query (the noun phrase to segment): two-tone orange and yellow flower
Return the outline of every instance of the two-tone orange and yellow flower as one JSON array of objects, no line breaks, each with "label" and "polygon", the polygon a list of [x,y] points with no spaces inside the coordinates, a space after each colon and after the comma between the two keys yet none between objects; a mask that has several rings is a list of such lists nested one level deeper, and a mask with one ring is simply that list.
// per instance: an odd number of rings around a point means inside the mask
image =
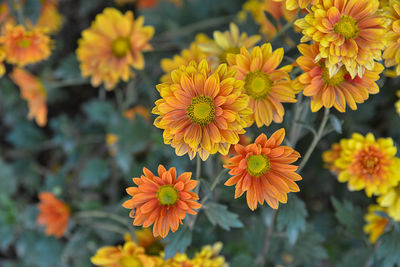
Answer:
[{"label": "two-tone orange and yellow flower", "polygon": [[333,173],[337,174],[340,170],[340,169],[335,166],[335,162],[340,156],[342,149],[339,143],[334,143],[329,150],[325,151],[322,155],[322,159],[324,164],[324,167],[327,168]]},{"label": "two-tone orange and yellow flower", "polygon": [[41,28],[46,32],[50,34],[54,34],[58,32],[61,28],[63,24],[64,20],[58,9],[58,1],[56,0],[42,0],[41,12],[39,17],[36,23],[36,27]]},{"label": "two-tone orange and yellow flower", "polygon": [[368,208],[368,213],[364,216],[365,222],[366,220],[366,225],[364,225],[363,229],[366,234],[369,235],[369,239],[372,244],[376,243],[377,239],[384,233],[386,227],[389,222],[389,218],[383,217],[376,213],[377,211],[382,212],[387,212],[387,209],[383,208],[378,205],[370,205]]},{"label": "two-tone orange and yellow flower", "polygon": [[251,210],[256,210],[258,203],[261,205],[265,202],[274,209],[278,209],[279,203],[287,203],[287,194],[290,192],[299,192],[299,186],[294,182],[303,179],[300,175],[296,173],[297,166],[291,165],[301,156],[298,152],[287,146],[281,146],[285,135],[285,130],[282,128],[271,135],[269,139],[263,134],[257,137],[254,143],[246,146],[235,145],[236,155],[229,160],[229,164],[223,166],[231,171],[228,173],[234,176],[225,182],[225,185],[230,186],[235,185],[235,199],[246,193],[247,204]]},{"label": "two-tone orange and yellow flower", "polygon": [[339,182],[347,182],[349,190],[354,191],[365,190],[368,197],[375,195],[379,195],[387,193],[390,189],[398,184],[400,180],[400,159],[396,157],[397,150],[391,138],[383,138],[375,139],[374,135],[370,133],[365,136],[354,132],[351,139],[343,139],[340,141],[341,151],[340,156],[335,162],[335,167],[340,169],[338,177]]},{"label": "two-tone orange and yellow flower", "polygon": [[97,88],[103,81],[107,90],[112,90],[120,80],[127,81],[135,75],[130,67],[140,70],[144,69],[145,61],[142,52],[153,49],[149,42],[155,32],[153,26],[143,26],[144,22],[144,17],[139,17],[135,20],[133,14],[130,10],[124,14],[114,8],[106,8],[102,13],[97,15],[91,27],[82,32],[82,37],[78,42],[77,55],[83,76],[87,77],[91,76],[91,84]]},{"label": "two-tone orange and yellow flower", "polygon": [[267,43],[260,47],[256,45],[250,53],[245,47],[241,48],[240,53],[236,55],[230,54],[227,58],[231,69],[236,70],[236,79],[244,81],[244,93],[250,97],[249,105],[253,111],[252,121],[255,121],[258,127],[266,126],[270,125],[273,121],[277,123],[281,123],[284,115],[284,108],[282,103],[292,103],[296,102],[295,95],[288,72],[292,69],[292,66],[287,66],[277,69],[283,58],[284,52],[282,48],[273,51],[271,44]]},{"label": "two-tone orange and yellow flower", "polygon": [[331,77],[326,63],[326,59],[322,59],[317,62],[314,60],[318,57],[319,51],[319,46],[315,44],[311,45],[305,44],[300,44],[298,48],[302,55],[297,59],[297,63],[305,73],[301,74],[298,79],[304,87],[303,95],[311,97],[311,109],[314,113],[323,107],[328,108],[334,107],[341,112],[345,112],[347,105],[353,110],[357,109],[357,103],[362,103],[369,98],[369,94],[375,94],[379,92],[379,86],[375,83],[380,78],[379,74],[383,71],[384,67],[380,63],[375,63],[372,70],[365,70],[364,74],[361,78],[358,74],[352,78],[344,65]]},{"label": "two-tone orange and yellow flower", "polygon": [[153,125],[164,130],[164,142],[172,146],[179,157],[186,154],[192,159],[198,154],[202,160],[206,160],[210,154],[220,153],[226,156],[232,144],[238,144],[240,134],[246,133],[244,129],[250,125],[251,110],[248,106],[248,96],[242,93],[243,87],[243,82],[235,79],[235,70],[228,70],[226,64],[222,64],[213,72],[205,59],[198,64],[193,61],[187,66],[182,66],[171,74],[172,82],[157,85],[157,89],[161,95],[161,99],[157,100],[153,113],[158,115]]},{"label": "two-tone orange and yellow flower", "polygon": [[191,191],[196,187],[197,181],[191,179],[192,173],[188,172],[183,173],[177,177],[176,169],[174,167],[167,170],[161,165],[158,166],[158,176],[154,175],[149,169],[143,168],[144,175],[139,178],[133,178],[133,182],[138,186],[127,188],[127,193],[133,197],[123,203],[123,207],[131,210],[130,217],[134,218],[133,224],[137,226],[149,227],[153,224],[153,235],[156,237],[160,236],[165,239],[170,229],[174,233],[188,213],[194,215],[198,213],[194,209],[199,209],[202,205],[197,202],[199,198],[197,194]]},{"label": "two-tone orange and yellow flower", "polygon": [[388,28],[385,38],[387,44],[382,56],[385,61],[385,65],[389,68],[394,67],[393,76],[400,76],[400,0],[390,0],[388,5],[383,9],[388,13],[386,13],[391,22]]},{"label": "two-tone orange and yellow flower", "polygon": [[366,70],[374,71],[375,65],[375,60],[379,61],[385,44],[385,33],[388,21],[378,10],[379,6],[379,0],[336,0],[334,1],[323,1],[319,4],[312,6],[308,14],[303,18],[296,21],[295,25],[301,28],[304,35],[301,41],[306,42],[312,40],[318,45],[319,52],[315,60],[325,59],[325,65],[328,70],[329,76],[332,77],[341,70],[343,65],[352,78],[358,76],[362,78]]},{"label": "two-tone orange and yellow flower", "polygon": [[311,5],[315,5],[319,3],[322,0],[274,0],[272,1],[279,2],[285,2],[285,8],[288,10],[297,10],[298,8],[305,9]]}]

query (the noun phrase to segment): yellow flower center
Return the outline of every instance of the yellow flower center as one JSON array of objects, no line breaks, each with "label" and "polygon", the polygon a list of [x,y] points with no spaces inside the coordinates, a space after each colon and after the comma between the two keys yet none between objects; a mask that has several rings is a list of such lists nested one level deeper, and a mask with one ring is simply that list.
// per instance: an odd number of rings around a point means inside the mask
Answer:
[{"label": "yellow flower center", "polygon": [[227,63],[227,55],[230,54],[239,54],[240,50],[240,48],[234,47],[230,48],[228,48],[224,50],[222,54],[220,56],[220,61],[221,65],[223,63]]},{"label": "yellow flower center", "polygon": [[345,77],[348,73],[345,67],[341,67],[337,73],[334,76],[330,77],[329,70],[325,67],[324,62],[322,66],[321,65],[322,71],[322,77],[325,83],[329,85],[335,86],[339,86],[340,85],[345,81]]},{"label": "yellow flower center", "polygon": [[111,45],[113,55],[118,58],[122,58],[130,51],[131,47],[131,43],[129,38],[125,37],[119,37],[113,41]]},{"label": "yellow flower center", "polygon": [[270,166],[270,161],[268,157],[262,154],[258,155],[252,155],[247,158],[247,170],[252,176],[257,177],[258,177],[264,174],[268,171],[270,170],[271,164]]},{"label": "yellow flower center", "polygon": [[18,44],[17,42],[18,47],[23,48],[27,48],[31,45],[31,41],[28,39],[23,39],[19,41],[18,40]]},{"label": "yellow flower center", "polygon": [[122,257],[119,261],[119,266],[124,267],[144,267],[143,263],[136,257],[132,256],[124,256],[126,257]]},{"label": "yellow flower center", "polygon": [[212,99],[208,96],[197,96],[192,99],[190,104],[186,110],[189,117],[192,122],[202,126],[205,126],[209,124],[214,119],[215,115],[215,107]]},{"label": "yellow flower center", "polygon": [[178,201],[179,197],[178,191],[171,185],[163,185],[165,186],[160,186],[156,194],[160,204],[163,205],[173,205]]},{"label": "yellow flower center", "polygon": [[255,99],[259,99],[266,98],[269,94],[271,90],[272,86],[272,82],[268,74],[265,73],[261,71],[254,71],[256,72],[251,72],[246,75],[244,81],[245,82],[244,87],[246,93],[250,96]]},{"label": "yellow flower center", "polygon": [[334,25],[334,32],[340,34],[346,38],[347,39],[349,39],[357,37],[359,31],[358,27],[357,22],[354,18],[351,17],[346,15],[342,15],[339,22]]}]

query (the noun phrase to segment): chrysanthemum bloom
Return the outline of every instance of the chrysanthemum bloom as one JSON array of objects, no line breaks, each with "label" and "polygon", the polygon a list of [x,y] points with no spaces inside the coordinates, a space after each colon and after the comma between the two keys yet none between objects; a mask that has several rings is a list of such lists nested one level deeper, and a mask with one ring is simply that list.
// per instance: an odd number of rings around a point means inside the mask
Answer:
[{"label": "chrysanthemum bloom", "polygon": [[242,93],[243,82],[235,79],[235,71],[227,69],[226,64],[221,64],[216,71],[212,72],[205,59],[198,64],[193,61],[187,67],[182,66],[171,74],[173,82],[156,85],[162,99],[156,101],[156,106],[153,110],[153,114],[160,115],[155,120],[154,125],[164,130],[164,142],[171,145],[175,150],[177,155],[181,156],[187,153],[192,160],[198,152],[202,160],[206,160],[210,154],[220,153],[226,156],[232,144],[238,143],[240,134],[246,133],[244,129],[250,125],[251,110],[248,106],[248,96]]},{"label": "chrysanthemum bloom", "polygon": [[21,25],[14,26],[10,24],[6,24],[4,31],[4,33],[0,38],[0,43],[4,48],[6,56],[6,60],[8,63],[15,64],[21,66],[38,62],[48,58],[51,52],[51,39],[44,33],[42,29],[36,28],[31,30],[27,30]]},{"label": "chrysanthemum bloom", "polygon": [[287,66],[277,69],[283,58],[284,52],[282,48],[272,51],[271,44],[267,43],[259,47],[254,47],[251,53],[245,48],[241,48],[240,54],[234,55],[228,55],[228,61],[232,69],[237,71],[236,78],[244,81],[244,91],[250,98],[249,105],[253,111],[252,120],[255,121],[258,127],[266,126],[270,125],[273,121],[277,123],[281,123],[284,115],[284,108],[282,103],[292,103],[296,102],[295,95],[288,72],[293,68],[291,66]]},{"label": "chrysanthemum bloom", "polygon": [[102,13],[97,15],[91,27],[82,32],[82,38],[78,41],[77,56],[81,64],[82,75],[85,77],[91,76],[91,82],[93,86],[98,87],[103,81],[107,90],[112,90],[120,80],[127,81],[134,75],[131,67],[140,70],[144,68],[145,62],[142,52],[151,50],[152,46],[148,43],[154,33],[154,28],[151,26],[143,26],[144,18],[140,17],[135,20],[132,12],[129,11],[124,14],[114,8],[106,8]]},{"label": "chrysanthemum bloom", "polygon": [[[235,155],[236,152],[234,146],[231,146],[229,151],[227,155],[223,156],[221,156],[222,161],[224,164],[228,164],[231,157],[231,156]],[[239,135],[239,140],[238,144],[243,145],[241,146],[246,146],[251,143],[252,139],[248,136],[244,134],[240,134],[242,135]]]},{"label": "chrysanthemum bloom", "polygon": [[171,168],[167,171],[161,164],[158,168],[158,177],[146,168],[143,168],[144,175],[139,178],[133,178],[133,182],[138,186],[127,188],[127,193],[133,197],[123,203],[123,207],[131,209],[130,217],[134,218],[133,224],[137,226],[149,227],[153,224],[153,233],[155,237],[161,236],[165,238],[170,230],[175,232],[185,217],[186,213],[194,215],[198,213],[193,209],[199,209],[202,205],[195,201],[199,199],[197,194],[191,191],[196,187],[197,181],[191,179],[191,172],[186,172],[177,177],[176,168]]},{"label": "chrysanthemum bloom", "polygon": [[38,204],[39,214],[37,218],[37,224],[45,226],[45,231],[46,235],[53,235],[58,238],[62,237],[67,229],[69,219],[70,215],[70,210],[68,206],[62,201],[55,197],[52,193],[48,192],[39,193],[39,197],[40,203]]},{"label": "chrysanthemum bloom", "polygon": [[365,137],[358,133],[354,133],[351,139],[342,139],[340,143],[342,150],[340,156],[335,162],[335,167],[341,169],[338,178],[339,182],[348,182],[348,186],[349,190],[354,191],[365,189],[367,196],[378,195],[386,193],[390,188],[397,185],[400,179],[400,159],[395,157],[397,150],[391,138],[380,138],[376,140],[372,133],[367,134]]},{"label": "chrysanthemum bloom", "polygon": [[315,62],[315,58],[319,55],[318,45],[299,44],[298,49],[303,55],[298,58],[297,62],[305,73],[299,76],[299,80],[304,86],[303,95],[311,97],[311,109],[314,113],[323,107],[328,108],[334,107],[341,112],[345,112],[347,104],[353,110],[357,109],[356,103],[362,103],[369,98],[369,94],[375,94],[379,92],[379,86],[375,83],[380,78],[379,74],[383,71],[384,67],[380,63],[375,63],[372,70],[366,70],[362,78],[357,75],[353,78],[343,65],[333,77],[329,76],[329,71],[325,64],[326,59],[322,59],[318,62]]},{"label": "chrysanthemum bloom", "polygon": [[334,163],[340,156],[342,149],[339,143],[335,143],[331,146],[330,150],[323,152],[322,157],[324,163],[324,167],[329,169],[330,171],[334,173],[337,173],[341,170],[335,166]]},{"label": "chrysanthemum bloom", "polygon": [[247,36],[247,33],[244,32],[240,34],[239,30],[236,24],[230,22],[230,31],[221,32],[219,31],[214,31],[213,35],[214,41],[210,43],[203,44],[199,44],[200,49],[208,54],[208,59],[219,64],[223,63],[227,63],[227,54],[237,54],[240,52],[240,48],[243,47],[250,49],[261,39],[260,35]]},{"label": "chrysanthemum bloom", "polygon": [[15,22],[15,21],[9,9],[8,4],[7,2],[3,1],[4,2],[0,3],[0,30],[2,30],[5,25],[10,24],[14,24]]},{"label": "chrysanthemum bloom", "polygon": [[280,2],[285,2],[285,6],[287,10],[296,10],[300,7],[301,9],[305,9],[306,8],[310,5],[315,5],[321,1],[319,0],[275,0],[273,1]]},{"label": "chrysanthemum bloom", "polygon": [[[165,260],[160,264],[155,267],[187,267],[185,266],[191,267],[193,266],[191,262],[191,260],[187,255],[186,253],[176,253],[173,258],[169,258]],[[163,251],[161,256],[164,258],[164,254]]]},{"label": "chrysanthemum bloom", "polygon": [[251,210],[256,210],[258,201],[261,205],[265,202],[274,209],[278,208],[279,202],[283,203],[287,203],[287,194],[290,192],[298,192],[300,187],[294,182],[302,179],[300,175],[295,172],[298,167],[290,164],[296,161],[301,156],[298,152],[287,146],[281,146],[285,135],[285,130],[282,128],[271,135],[269,139],[263,134],[257,137],[255,143],[245,146],[237,144],[235,148],[237,155],[230,159],[230,164],[224,165],[225,168],[230,169],[229,174],[234,176],[225,182],[225,185],[230,186],[236,185],[235,198],[239,197],[246,191],[247,204]]},{"label": "chrysanthemum bloom", "polygon": [[124,114],[124,117],[132,121],[134,121],[136,117],[136,115],[138,115],[142,117],[147,121],[150,121],[150,113],[149,109],[143,106],[139,105],[124,111],[123,116]]},{"label": "chrysanthemum bloom", "polygon": [[312,6],[309,14],[302,19],[297,20],[295,25],[301,28],[304,35],[301,41],[305,42],[312,40],[318,44],[319,48],[319,53],[315,60],[326,59],[325,64],[331,77],[341,70],[343,64],[352,78],[358,76],[362,78],[366,69],[372,71],[375,65],[374,60],[381,60],[381,52],[385,45],[385,28],[387,25],[387,21],[378,10],[379,4],[379,0],[336,0],[334,1],[324,1],[319,4]]},{"label": "chrysanthemum bloom", "polygon": [[395,103],[395,107],[398,114],[400,115],[400,90],[398,92],[397,90],[397,94],[396,92],[398,99],[399,97],[399,100]]},{"label": "chrysanthemum bloom", "polygon": [[400,1],[396,0],[390,0],[390,3],[385,9],[391,22],[385,37],[387,43],[386,48],[383,53],[383,59],[385,59],[385,63],[386,67],[394,67],[394,73],[396,76],[400,75]]},{"label": "chrysanthemum bloom", "polygon": [[36,121],[39,126],[45,126],[47,122],[47,113],[48,111],[46,103],[46,92],[44,87],[40,79],[26,71],[20,68],[14,68],[13,72],[9,75],[16,85],[17,84],[20,89],[22,98],[28,101],[28,105],[29,111],[28,118],[31,119],[35,118]]},{"label": "chrysanthemum bloom", "polygon": [[91,259],[92,264],[97,266],[110,267],[134,267],[147,266],[151,267],[155,265],[153,258],[146,255],[144,249],[133,242],[126,242],[123,247],[119,246],[106,246],[98,249],[95,255]]},{"label": "chrysanthemum bloom", "polygon": [[161,67],[165,74],[161,77],[160,81],[163,83],[172,81],[171,72],[177,69],[181,66],[188,66],[191,61],[194,61],[199,64],[202,60],[206,59],[208,54],[204,52],[199,48],[199,44],[211,43],[211,40],[206,35],[202,34],[197,34],[194,42],[191,43],[189,48],[182,50],[181,55],[174,55],[172,59],[168,58],[161,59]]},{"label": "chrysanthemum bloom", "polygon": [[36,24],[37,27],[42,28],[47,32],[50,34],[54,34],[58,32],[61,28],[63,24],[63,18],[59,11],[58,10],[58,1],[56,0],[43,0],[42,3],[41,12]]},{"label": "chrysanthemum bloom", "polygon": [[387,208],[387,212],[391,218],[392,218],[397,221],[400,221],[400,186],[396,186],[389,189],[389,191],[384,194],[377,199],[378,203],[383,207]]},{"label": "chrysanthemum bloom", "polygon": [[213,245],[211,246],[212,245],[203,246],[200,252],[196,252],[192,260],[191,261],[192,266],[198,266],[217,267],[228,267],[229,265],[225,262],[225,258],[223,256],[219,255],[223,245],[222,244],[221,242],[218,242]]},{"label": "chrysanthemum bloom", "polygon": [[387,210],[377,205],[370,205],[368,208],[368,213],[364,216],[365,222],[366,220],[366,225],[364,225],[363,229],[366,234],[369,235],[369,239],[372,244],[374,244],[377,240],[384,232],[389,220],[388,218],[382,217],[378,214],[377,215],[376,211],[383,212],[387,212]]},{"label": "chrysanthemum bloom", "polygon": [[0,78],[4,75],[6,71],[5,67],[4,62],[6,55],[4,50],[3,47],[0,46]]},{"label": "chrysanthemum bloom", "polygon": [[135,232],[139,246],[143,247],[148,255],[160,255],[160,252],[164,250],[165,245],[159,241],[161,241],[161,239],[159,238],[155,238],[151,230],[147,228],[144,228],[140,230],[136,230]]}]

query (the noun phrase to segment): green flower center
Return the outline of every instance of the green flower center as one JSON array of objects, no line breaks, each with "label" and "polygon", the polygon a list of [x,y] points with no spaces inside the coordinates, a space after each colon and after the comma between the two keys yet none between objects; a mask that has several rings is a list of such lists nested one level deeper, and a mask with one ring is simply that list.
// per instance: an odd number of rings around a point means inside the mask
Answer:
[{"label": "green flower center", "polygon": [[346,15],[342,15],[339,22],[334,25],[334,32],[340,34],[346,38],[347,39],[349,39],[357,37],[359,31],[358,27],[357,22],[354,18],[351,17]]},{"label": "green flower center", "polygon": [[124,256],[126,257],[122,257],[119,261],[119,266],[124,267],[144,267],[143,263],[137,258],[133,256]]},{"label": "green flower center", "polygon": [[120,58],[121,58],[125,57],[130,50],[131,48],[131,43],[128,37],[119,37],[113,41],[111,45],[112,49],[112,53],[115,57]]},{"label": "green flower center", "polygon": [[23,39],[19,41],[18,40],[18,44],[17,42],[18,47],[23,48],[27,48],[31,45],[31,41],[28,39]]},{"label": "green flower center", "polygon": [[322,70],[322,77],[325,83],[332,86],[338,86],[342,84],[345,80],[345,77],[348,73],[344,66],[339,69],[339,70],[334,76],[330,77],[329,71],[324,64],[321,66]]},{"label": "green flower center", "polygon": [[247,170],[252,176],[257,177],[258,177],[264,174],[270,170],[271,164],[270,166],[270,161],[268,157],[262,154],[258,155],[252,155],[247,158]]},{"label": "green flower center", "polygon": [[273,84],[271,79],[270,79],[269,75],[261,71],[254,71],[256,72],[251,72],[246,75],[244,81],[245,82],[244,87],[245,92],[254,99],[259,99],[266,98],[269,94],[271,90]]},{"label": "green flower center", "polygon": [[230,48],[228,48],[224,50],[222,54],[221,53],[219,60],[220,58],[220,62],[221,64],[223,63],[227,63],[227,55],[230,54],[239,54],[240,52],[240,48],[234,47]]},{"label": "green flower center", "polygon": [[178,191],[171,185],[163,185],[165,186],[160,186],[156,194],[160,204],[163,205],[173,205],[178,201],[179,197]]},{"label": "green flower center", "polygon": [[192,122],[202,126],[205,126],[209,124],[214,119],[215,115],[215,107],[212,99],[208,96],[196,96],[198,97],[194,97],[191,101],[191,104],[187,107],[186,112],[187,110],[187,114]]}]

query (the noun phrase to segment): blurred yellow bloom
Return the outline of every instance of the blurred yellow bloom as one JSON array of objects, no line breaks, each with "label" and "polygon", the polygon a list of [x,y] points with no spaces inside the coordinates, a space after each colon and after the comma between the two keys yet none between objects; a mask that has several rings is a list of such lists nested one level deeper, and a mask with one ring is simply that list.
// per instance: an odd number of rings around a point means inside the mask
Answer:
[{"label": "blurred yellow bloom", "polygon": [[46,93],[45,89],[40,79],[26,71],[20,68],[14,68],[13,72],[9,75],[16,85],[17,84],[20,89],[21,93],[21,97],[28,101],[29,112],[28,117],[30,119],[36,118],[35,119],[38,125],[42,127],[46,125],[47,121],[47,116]]},{"label": "blurred yellow bloom", "polygon": [[106,145],[108,149],[109,153],[111,156],[115,156],[116,155],[118,150],[117,143],[119,139],[119,137],[115,134],[109,133],[107,134],[106,135]]},{"label": "blurred yellow bloom", "polygon": [[5,67],[4,62],[6,55],[3,47],[0,46],[0,78],[4,75],[6,71]]},{"label": "blurred yellow bloom", "polygon": [[365,233],[369,235],[369,239],[372,244],[374,244],[377,240],[384,232],[387,225],[389,221],[389,219],[381,216],[375,213],[376,211],[387,212],[387,209],[379,206],[377,205],[370,205],[368,208],[368,212],[365,216],[364,218],[366,222],[366,225],[364,225],[363,229]]},{"label": "blurred yellow bloom", "polygon": [[163,251],[165,246],[160,242],[161,238],[157,237],[157,238],[153,235],[152,231],[148,228],[144,228],[140,230],[136,230],[135,232],[137,239],[138,245],[144,248],[147,255],[151,255],[158,256]]},{"label": "blurred yellow bloom", "polygon": [[386,49],[385,49],[382,57],[385,61],[385,64],[387,68],[394,67],[394,71],[393,76],[397,76],[400,75],[400,0],[390,0],[390,5],[389,3],[385,9],[386,13],[391,21],[391,23],[388,28],[385,38],[387,43]]},{"label": "blurred yellow bloom", "polygon": [[390,188],[397,185],[400,179],[400,159],[395,156],[397,151],[391,138],[380,138],[376,140],[373,134],[369,133],[365,137],[358,133],[354,133],[351,139],[342,139],[340,143],[342,150],[339,157],[335,162],[335,167],[340,169],[338,178],[339,182],[348,182],[348,188],[352,191],[356,191],[364,189],[368,197],[375,195],[379,195],[387,193]]},{"label": "blurred yellow bloom", "polygon": [[296,10],[300,7],[301,9],[305,9],[306,8],[310,5],[315,5],[321,1],[319,0],[273,0],[276,2],[285,2],[285,8],[288,10]]},{"label": "blurred yellow bloom", "polygon": [[399,100],[395,103],[395,107],[398,114],[400,115],[400,90],[398,92],[397,90],[397,94],[396,92],[398,99],[399,97]]},{"label": "blurred yellow bloom", "polygon": [[335,166],[334,163],[340,156],[342,149],[339,143],[334,143],[333,145],[332,143],[331,149],[324,152],[323,151],[322,158],[324,163],[324,167],[327,168],[334,173],[337,173],[340,169]]},{"label": "blurred yellow bloom", "polygon": [[213,245],[207,245],[202,248],[200,252],[195,253],[195,254],[192,260],[192,266],[196,266],[219,267],[228,267],[229,265],[225,262],[225,258],[223,256],[219,255],[223,245],[221,242],[218,242]]},{"label": "blurred yellow bloom", "polygon": [[390,188],[388,192],[379,197],[377,201],[383,207],[387,208],[387,211],[390,217],[397,221],[400,221],[400,186],[395,186],[397,187]]},{"label": "blurred yellow bloom", "polygon": [[91,27],[82,32],[82,38],[78,41],[77,56],[81,64],[82,75],[85,77],[91,76],[91,84],[97,88],[103,81],[107,90],[112,90],[120,80],[127,81],[134,75],[130,67],[140,70],[144,68],[145,62],[142,52],[151,50],[152,46],[148,43],[154,33],[154,28],[151,26],[143,26],[144,21],[144,17],[140,17],[135,20],[132,12],[129,11],[124,14],[114,8],[106,8],[102,13],[97,15]]},{"label": "blurred yellow bloom", "polygon": [[53,34],[58,32],[61,28],[63,24],[63,18],[61,14],[59,13],[58,8],[58,1],[54,0],[42,0],[42,8],[41,13],[37,21],[36,26],[43,29],[50,34]]}]

